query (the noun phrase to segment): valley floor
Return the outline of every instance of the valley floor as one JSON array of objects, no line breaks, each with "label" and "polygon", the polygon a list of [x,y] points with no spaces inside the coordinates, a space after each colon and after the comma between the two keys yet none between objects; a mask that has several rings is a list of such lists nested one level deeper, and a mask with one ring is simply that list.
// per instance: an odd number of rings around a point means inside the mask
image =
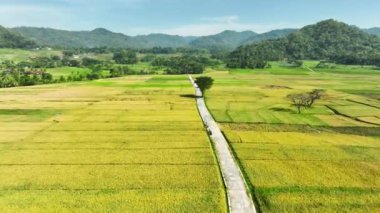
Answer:
[{"label": "valley floor", "polygon": [[[257,204],[262,212],[380,212],[380,98],[379,93],[380,75],[373,71],[373,74],[347,73],[323,73],[298,70],[294,71],[288,70],[282,72],[237,70],[228,72],[208,72],[215,80],[213,88],[207,92],[206,102],[211,112],[222,128],[246,176]],[[300,115],[285,97],[289,94],[311,91],[313,89],[325,89],[327,94],[310,109],[304,109]]]},{"label": "valley floor", "polygon": [[186,76],[146,76],[144,77],[130,77],[90,82],[4,89],[0,90],[0,207],[3,212],[47,212],[80,211],[102,212],[106,209],[112,212],[134,212],[138,211],[153,212],[161,211],[174,212],[227,212],[227,207],[224,187],[220,173],[210,142],[199,117],[194,99],[187,96],[194,91]]},{"label": "valley floor", "polygon": [[[186,76],[159,76],[132,76],[116,79],[4,89],[0,90],[0,208],[4,212],[105,211],[133,212],[138,211],[155,212],[159,211],[176,212],[227,212],[226,193],[214,152],[198,113],[194,97],[194,91]],[[206,104],[223,131],[245,176],[256,204],[262,212],[376,212],[380,211],[380,76],[377,71],[367,70],[363,74],[356,68],[346,73],[342,71],[327,71],[271,67],[267,70],[209,71],[205,74],[215,78],[214,86],[206,94]],[[315,89],[324,89],[327,94],[310,109],[303,109],[299,115],[285,96],[295,93],[306,92]]]}]

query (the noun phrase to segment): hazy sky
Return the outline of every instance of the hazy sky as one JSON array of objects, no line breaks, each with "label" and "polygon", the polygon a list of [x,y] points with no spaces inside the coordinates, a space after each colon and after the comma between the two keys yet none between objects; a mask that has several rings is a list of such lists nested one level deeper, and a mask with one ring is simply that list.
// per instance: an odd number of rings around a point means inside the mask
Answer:
[{"label": "hazy sky", "polygon": [[0,24],[7,27],[24,26],[48,27],[71,30],[89,30],[99,27],[103,27],[114,31],[132,35],[154,33],[164,33],[184,35],[207,35],[217,33],[227,29],[240,31],[247,30],[262,32],[278,28],[290,28],[299,27],[325,19],[332,18],[365,28],[380,26],[380,0],[0,0]]}]

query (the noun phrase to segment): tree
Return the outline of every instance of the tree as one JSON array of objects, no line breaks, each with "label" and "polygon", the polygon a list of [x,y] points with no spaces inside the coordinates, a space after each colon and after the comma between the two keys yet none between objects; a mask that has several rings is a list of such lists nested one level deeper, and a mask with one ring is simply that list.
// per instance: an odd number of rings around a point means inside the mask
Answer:
[{"label": "tree", "polygon": [[315,102],[317,100],[321,99],[325,92],[324,90],[320,89],[315,89],[312,91],[307,93],[293,94],[288,95],[287,98],[291,100],[293,106],[295,106],[299,115],[301,112],[302,108],[311,108]]},{"label": "tree", "polygon": [[59,82],[64,83],[62,82],[66,82],[66,80],[64,76],[60,76],[59,81]]},{"label": "tree", "polygon": [[138,62],[137,53],[131,50],[122,50],[124,51],[115,52],[113,58],[114,61],[118,64],[136,64]]},{"label": "tree", "polygon": [[308,105],[308,107],[312,107],[312,106],[316,100],[322,99],[320,98],[324,95],[325,91],[321,89],[314,89],[314,90],[308,93],[310,99]]},{"label": "tree", "polygon": [[73,57],[75,53],[74,51],[70,50],[67,50],[63,51],[63,56],[66,57]]},{"label": "tree", "polygon": [[292,101],[292,105],[296,107],[298,113],[300,114],[302,108],[308,108],[309,103],[310,101],[310,97],[306,94],[291,94],[286,97]]},{"label": "tree", "polygon": [[200,74],[204,72],[205,66],[211,64],[210,60],[204,57],[199,56],[195,57],[197,56],[183,55],[185,56],[169,57],[171,58],[158,57],[152,62],[152,66],[161,67],[166,67],[166,73],[169,74]]},{"label": "tree", "polygon": [[41,78],[43,83],[46,84],[51,83],[53,81],[53,77],[52,74],[45,72],[43,74],[42,72]]},{"label": "tree", "polygon": [[87,74],[87,79],[92,80],[94,80],[102,78],[101,67],[102,66],[96,65],[94,66],[92,66],[91,69],[92,70],[91,73]]},{"label": "tree", "polygon": [[90,58],[89,58],[86,57],[82,59],[82,65],[86,67],[94,66],[100,64],[102,64],[102,62],[96,59]]},{"label": "tree", "polygon": [[14,87],[18,86],[18,83],[12,75],[7,74],[3,73],[0,77],[0,88],[3,88]]},{"label": "tree", "polygon": [[203,76],[201,77],[197,77],[195,81],[195,82],[198,86],[199,88],[202,92],[203,95],[204,93],[204,92],[212,87],[214,81],[211,77]]}]

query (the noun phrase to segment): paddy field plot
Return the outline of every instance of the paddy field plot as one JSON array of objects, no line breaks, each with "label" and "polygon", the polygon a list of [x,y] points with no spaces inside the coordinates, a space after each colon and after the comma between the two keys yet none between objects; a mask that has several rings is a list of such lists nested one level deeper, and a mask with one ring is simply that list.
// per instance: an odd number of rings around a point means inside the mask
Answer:
[{"label": "paddy field plot", "polygon": [[134,212],[138,211],[151,212],[163,211],[172,212],[223,212],[227,211],[225,192],[219,169],[209,140],[198,114],[194,100],[185,96],[193,93],[193,89],[186,76],[143,76],[86,82],[15,88],[0,90],[0,209],[4,212],[63,212],[67,211],[116,212]]},{"label": "paddy field plot", "polygon": [[[364,75],[357,70],[344,73],[327,71],[320,73],[298,68],[294,70],[279,70],[275,67],[269,70],[256,71],[248,70],[233,70],[229,72],[208,72],[215,80],[215,86],[205,94],[208,107],[222,128],[242,168],[258,207],[263,212],[380,212],[380,121],[380,101],[378,94],[380,87],[380,73],[368,70]],[[311,108],[303,110],[302,114],[296,113],[295,109],[285,97],[289,94],[311,91],[313,89],[326,89],[326,95]]]}]

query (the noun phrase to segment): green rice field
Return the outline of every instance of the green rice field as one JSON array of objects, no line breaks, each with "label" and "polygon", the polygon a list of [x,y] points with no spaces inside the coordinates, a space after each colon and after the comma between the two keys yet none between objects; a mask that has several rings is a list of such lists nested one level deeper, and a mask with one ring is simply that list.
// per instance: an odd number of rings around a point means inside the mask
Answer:
[{"label": "green rice field", "polygon": [[[207,73],[215,79],[214,87],[206,93],[207,105],[222,128],[244,173],[259,210],[263,212],[380,212],[380,72],[369,69],[362,75],[356,67],[347,72],[342,71],[343,67],[320,71],[311,71],[305,68],[283,68],[275,64],[268,70],[233,70]],[[285,97],[289,94],[311,91],[313,89],[325,89],[327,94],[310,109],[304,109],[300,115]]]},{"label": "green rice field", "polygon": [[193,93],[193,89],[186,76],[149,76],[139,77],[132,76],[123,78],[85,82],[5,89],[0,89],[0,212],[105,212],[147,212],[226,212],[227,208],[224,186],[211,144],[199,117],[194,99],[186,96]]}]

